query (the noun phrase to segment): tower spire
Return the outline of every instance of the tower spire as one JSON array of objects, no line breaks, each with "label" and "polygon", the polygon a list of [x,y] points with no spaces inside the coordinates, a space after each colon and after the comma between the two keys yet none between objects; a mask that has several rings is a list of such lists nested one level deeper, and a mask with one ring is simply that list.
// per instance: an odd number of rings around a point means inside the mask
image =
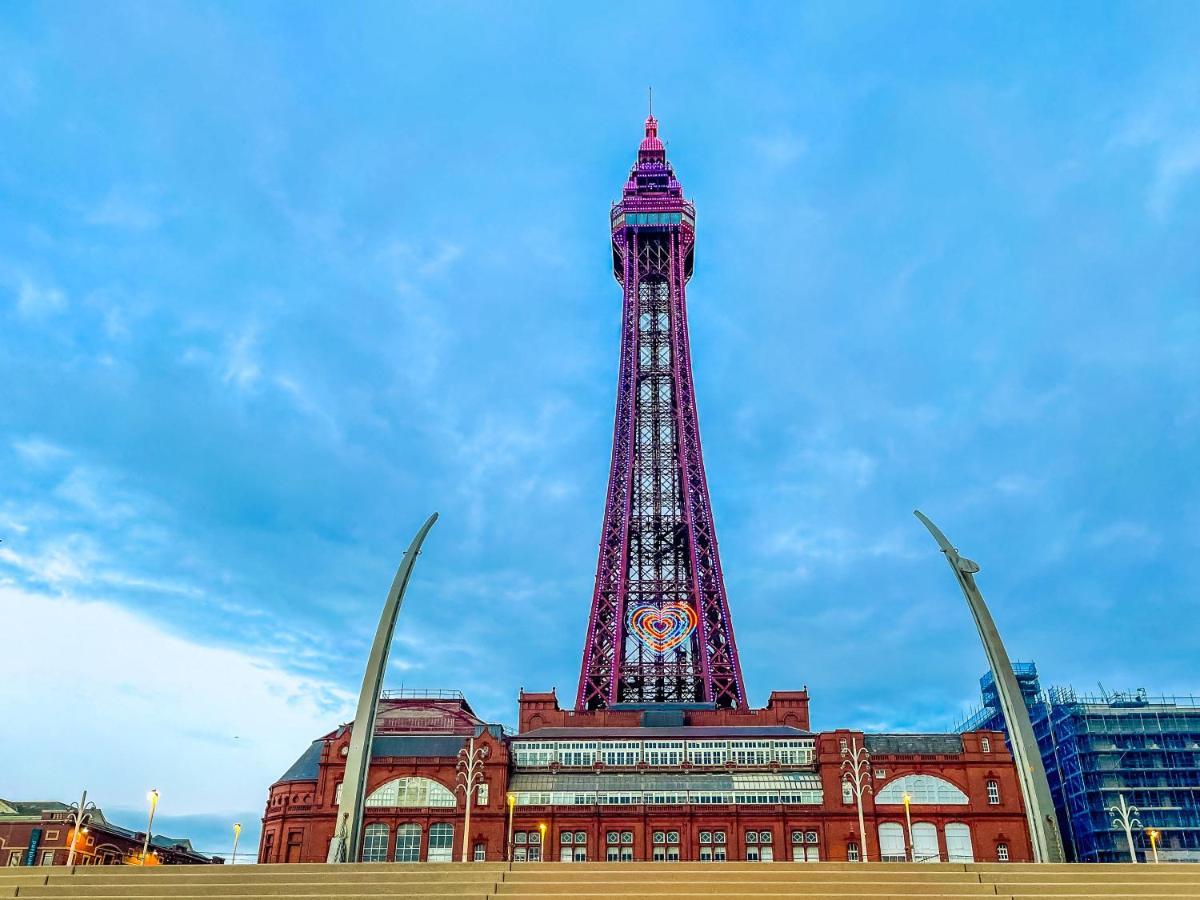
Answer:
[{"label": "tower spire", "polygon": [[614,273],[623,290],[622,340],[612,460],[593,598],[576,703],[577,710],[603,708],[619,703],[710,703],[720,708],[744,708],[746,701],[723,580],[701,450],[686,322],[685,286],[692,273],[695,215],[668,161],[651,108],[633,170],[611,218]]}]

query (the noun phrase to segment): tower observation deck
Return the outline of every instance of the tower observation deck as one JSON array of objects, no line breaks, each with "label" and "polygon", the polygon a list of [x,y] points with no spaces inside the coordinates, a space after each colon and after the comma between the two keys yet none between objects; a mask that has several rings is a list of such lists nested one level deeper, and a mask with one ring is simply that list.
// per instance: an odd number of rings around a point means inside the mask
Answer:
[{"label": "tower observation deck", "polygon": [[695,207],[684,198],[651,114],[631,174],[611,212],[613,273],[623,290],[620,360],[612,458],[595,585],[576,704],[578,710],[607,708],[616,704],[703,703],[722,708],[744,708],[746,701],[722,573],[701,450],[690,358],[685,288],[694,268]]}]

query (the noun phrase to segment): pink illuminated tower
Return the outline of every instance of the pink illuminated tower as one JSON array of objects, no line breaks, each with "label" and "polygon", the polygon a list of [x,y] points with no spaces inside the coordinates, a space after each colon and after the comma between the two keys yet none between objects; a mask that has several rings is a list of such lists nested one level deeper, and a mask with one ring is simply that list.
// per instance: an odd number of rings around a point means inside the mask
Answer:
[{"label": "pink illuminated tower", "polygon": [[593,598],[576,704],[579,711],[629,703],[706,703],[721,708],[744,708],[746,701],[723,580],[701,450],[690,358],[685,289],[693,269],[695,214],[693,205],[684,199],[651,115],[631,175],[611,213],[613,272],[623,291],[620,365],[611,469]]}]

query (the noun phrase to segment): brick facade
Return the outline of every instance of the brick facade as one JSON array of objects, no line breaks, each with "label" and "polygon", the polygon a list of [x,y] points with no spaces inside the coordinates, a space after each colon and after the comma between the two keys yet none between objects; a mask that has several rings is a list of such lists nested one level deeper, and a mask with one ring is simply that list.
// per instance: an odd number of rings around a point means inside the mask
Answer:
[{"label": "brick facade", "polygon": [[[526,838],[521,848],[528,859],[529,839],[544,825],[549,858],[577,857],[692,860],[711,858],[719,835],[726,860],[771,856],[776,862],[801,857],[844,862],[862,844],[854,802],[843,802],[841,741],[871,747],[876,794],[902,776],[931,775],[967,796],[952,804],[912,802],[913,832],[924,832],[926,849],[936,833],[938,857],[951,858],[946,826],[969,828],[969,852],[976,861],[998,861],[1002,844],[1011,862],[1031,860],[1030,844],[1013,760],[998,732],[974,732],[961,735],[872,735],[854,731],[808,732],[808,692],[774,692],[764,709],[735,711],[694,708],[675,710],[679,728],[666,728],[637,708],[578,712],[560,709],[554,693],[521,693],[518,734],[508,735],[476,718],[465,701],[383,700],[368,781],[368,794],[398,778],[423,778],[454,791],[456,753],[472,735],[489,750],[484,767],[486,801],[473,807],[467,855],[497,862],[506,858],[507,792],[539,800],[521,785],[572,776],[618,785],[663,777],[694,785],[710,780],[772,778],[791,773],[820,792],[804,802],[626,802],[609,796],[602,802],[523,802],[514,808],[513,830]],[[269,792],[258,861],[275,863],[324,861],[333,835],[337,795],[351,732],[346,725],[320,739]],[[587,764],[574,768],[557,763],[519,766],[511,749],[529,744],[575,746],[577,741],[650,741],[667,734],[682,741],[715,736],[730,746],[743,739],[800,738],[813,749],[801,763],[741,765],[728,761],[708,768],[685,761],[677,766]],[[386,827],[386,846],[374,850],[386,860],[396,859],[399,827],[419,825],[419,845],[409,858],[461,858],[463,815],[461,794],[452,806],[367,806],[363,832],[375,823]],[[869,858],[880,859],[880,826],[898,825],[908,835],[902,803],[884,804],[868,793],[863,804]],[[443,826],[440,856],[430,845],[432,827]],[[453,834],[447,854],[444,826]]]}]

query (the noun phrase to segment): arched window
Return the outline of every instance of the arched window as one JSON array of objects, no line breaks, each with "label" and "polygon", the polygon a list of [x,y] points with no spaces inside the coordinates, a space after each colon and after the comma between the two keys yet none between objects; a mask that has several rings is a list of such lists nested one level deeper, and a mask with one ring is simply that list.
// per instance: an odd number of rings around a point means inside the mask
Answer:
[{"label": "arched window", "polygon": [[365,828],[364,832],[363,849],[361,858],[363,862],[384,862],[387,857],[389,834],[388,825],[381,823],[373,823]]},{"label": "arched window", "polygon": [[418,862],[420,857],[421,831],[421,825],[413,823],[408,823],[398,826],[396,834],[395,862]]},{"label": "arched window", "polygon": [[428,778],[416,777],[405,777],[390,781],[377,788],[366,798],[365,806],[390,808],[397,807],[455,807],[457,803],[455,795],[441,784]]},{"label": "arched window", "polygon": [[453,858],[453,825],[444,823],[440,823],[431,826],[429,830],[429,843],[427,857],[427,862],[451,862]]},{"label": "arched window", "polygon": [[879,836],[880,854],[882,862],[904,862],[907,858],[903,828],[899,823],[884,823],[879,826]]},{"label": "arched window", "polygon": [[999,783],[995,780],[988,780],[986,783],[987,798],[990,805],[998,805],[1000,801]]},{"label": "arched window", "polygon": [[903,794],[908,793],[912,805],[924,804],[965,805],[969,803],[968,796],[948,781],[931,775],[917,774],[901,776],[888,783],[876,796],[876,804],[903,804]]},{"label": "arched window", "polygon": [[968,863],[974,861],[970,830],[969,826],[963,823],[950,823],[945,826],[945,835],[949,862],[964,862]]},{"label": "arched window", "polygon": [[941,862],[937,831],[935,824],[924,822],[913,823],[911,828],[913,847],[914,862],[929,863]]}]

